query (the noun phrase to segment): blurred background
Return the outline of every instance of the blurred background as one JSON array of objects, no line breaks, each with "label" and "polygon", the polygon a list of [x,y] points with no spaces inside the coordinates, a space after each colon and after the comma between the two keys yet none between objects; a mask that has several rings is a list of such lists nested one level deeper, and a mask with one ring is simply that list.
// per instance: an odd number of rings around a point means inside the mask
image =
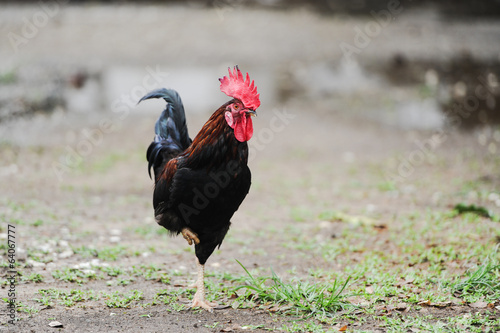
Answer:
[{"label": "blurred background", "polygon": [[[298,164],[311,158],[333,166],[340,160],[346,165],[373,156],[379,165],[378,178],[391,184],[413,182],[420,178],[412,174],[421,166],[435,166],[436,158],[466,149],[461,158],[472,151],[481,155],[471,157],[490,170],[500,148],[500,86],[500,1],[432,1],[386,0],[329,1],[231,0],[201,1],[78,1],[45,0],[41,1],[0,1],[0,141],[6,147],[18,147],[7,153],[2,173],[6,178],[22,169],[14,151],[23,147],[51,148],[52,152],[39,170],[46,170],[47,181],[61,179],[99,159],[99,152],[115,152],[119,155],[136,148],[143,164],[142,151],[152,138],[152,127],[163,106],[163,101],[136,102],[147,92],[160,86],[179,90],[187,110],[191,136],[195,135],[208,116],[228,98],[219,91],[218,79],[227,73],[227,68],[237,64],[257,82],[262,101],[255,127],[254,154],[263,166],[280,154],[291,154]],[[276,116],[286,126],[272,129],[273,120]],[[292,115],[287,121],[280,112]],[[440,151],[442,144],[448,145],[447,150]]]},{"label": "blurred background", "polygon": [[[64,128],[74,123],[73,117],[79,121],[100,121],[103,112],[114,116],[126,113],[126,118],[157,109],[157,105],[142,105],[136,108],[135,103],[148,89],[165,86],[175,88],[180,92],[189,111],[209,113],[225,100],[218,90],[217,78],[222,76],[228,67],[237,64],[258,81],[265,109],[304,102],[310,110],[343,114],[403,129],[437,129],[447,125],[446,115],[459,115],[451,126],[479,130],[500,121],[498,76],[500,72],[500,1],[400,1],[396,0],[318,1],[242,0],[188,1],[47,1],[0,1],[0,59],[0,139],[29,143],[62,139],[56,135],[27,135],[39,129],[45,134],[47,126]],[[457,105],[468,108],[460,115]]]}]

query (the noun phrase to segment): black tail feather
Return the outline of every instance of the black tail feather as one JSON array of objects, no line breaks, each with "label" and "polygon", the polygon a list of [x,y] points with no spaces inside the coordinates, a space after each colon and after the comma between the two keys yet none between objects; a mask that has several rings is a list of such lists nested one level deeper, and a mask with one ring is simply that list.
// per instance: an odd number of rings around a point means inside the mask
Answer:
[{"label": "black tail feather", "polygon": [[153,167],[156,179],[161,172],[165,164],[172,158],[176,156],[183,151],[190,145],[192,141],[189,137],[183,104],[179,94],[174,90],[162,88],[150,92],[140,99],[138,103],[144,100],[154,98],[162,98],[168,103],[164,111],[163,111],[155,125],[155,136],[154,140],[150,145],[147,151],[148,171],[151,178],[151,168]]}]

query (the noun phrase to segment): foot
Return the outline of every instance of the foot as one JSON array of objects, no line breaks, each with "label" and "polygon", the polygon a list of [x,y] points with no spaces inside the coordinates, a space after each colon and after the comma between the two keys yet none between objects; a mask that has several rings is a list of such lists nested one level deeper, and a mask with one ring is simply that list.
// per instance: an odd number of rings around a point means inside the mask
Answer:
[{"label": "foot", "polygon": [[183,236],[184,240],[185,238],[190,246],[191,245],[194,243],[199,245],[200,241],[197,234],[193,232],[190,228],[183,228],[181,232]]},{"label": "foot", "polygon": [[214,302],[209,302],[205,299],[204,295],[198,292],[196,292],[193,298],[193,302],[192,303],[191,308],[198,307],[200,307],[212,313],[214,307],[218,306],[218,303]]},{"label": "foot", "polygon": [[205,297],[204,276],[204,266],[198,262],[198,277],[196,282],[196,286],[197,290],[193,298],[193,302],[192,303],[191,308],[197,307],[201,307],[209,312],[213,312],[213,308],[217,306],[218,304],[214,302],[210,302],[206,301]]}]

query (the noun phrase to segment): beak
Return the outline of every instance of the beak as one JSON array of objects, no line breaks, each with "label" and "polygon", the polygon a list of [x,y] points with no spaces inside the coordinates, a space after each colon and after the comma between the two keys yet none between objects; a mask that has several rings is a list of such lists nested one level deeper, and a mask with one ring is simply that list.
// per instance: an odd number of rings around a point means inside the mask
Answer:
[{"label": "beak", "polygon": [[257,114],[255,110],[251,110],[249,109],[245,111],[247,114],[250,114],[250,116],[257,116]]}]

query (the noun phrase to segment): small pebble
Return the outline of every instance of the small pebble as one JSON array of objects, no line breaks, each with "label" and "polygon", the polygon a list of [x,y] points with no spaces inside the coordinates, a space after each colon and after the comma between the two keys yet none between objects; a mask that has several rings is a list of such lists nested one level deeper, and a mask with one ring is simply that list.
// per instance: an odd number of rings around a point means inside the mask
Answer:
[{"label": "small pebble", "polygon": [[120,242],[121,238],[118,236],[111,236],[109,239],[110,242],[112,243],[116,243]]},{"label": "small pebble", "polygon": [[96,272],[94,270],[90,269],[86,269],[82,270],[83,273],[89,275],[96,274]]},{"label": "small pebble", "polygon": [[332,223],[328,221],[322,221],[320,222],[319,223],[319,228],[322,229],[326,229],[330,227],[331,227]]},{"label": "small pebble", "polygon": [[110,232],[111,235],[117,236],[121,235],[122,231],[119,229],[111,229]]},{"label": "small pebble", "polygon": [[28,264],[35,268],[38,267],[44,267],[47,265],[44,263],[35,261],[31,259],[29,259],[27,260],[27,264]]},{"label": "small pebble", "polygon": [[57,256],[61,259],[69,258],[70,257],[74,254],[72,250],[67,250],[62,252]]},{"label": "small pebble", "polygon": [[497,193],[493,192],[488,195],[488,200],[495,202],[499,199],[500,199],[500,195]]},{"label": "small pebble", "polygon": [[99,259],[92,259],[90,263],[91,266],[100,266],[102,265]]},{"label": "small pebble", "polygon": [[63,326],[63,324],[57,321],[53,321],[49,323],[50,328],[51,327],[62,328]]}]

